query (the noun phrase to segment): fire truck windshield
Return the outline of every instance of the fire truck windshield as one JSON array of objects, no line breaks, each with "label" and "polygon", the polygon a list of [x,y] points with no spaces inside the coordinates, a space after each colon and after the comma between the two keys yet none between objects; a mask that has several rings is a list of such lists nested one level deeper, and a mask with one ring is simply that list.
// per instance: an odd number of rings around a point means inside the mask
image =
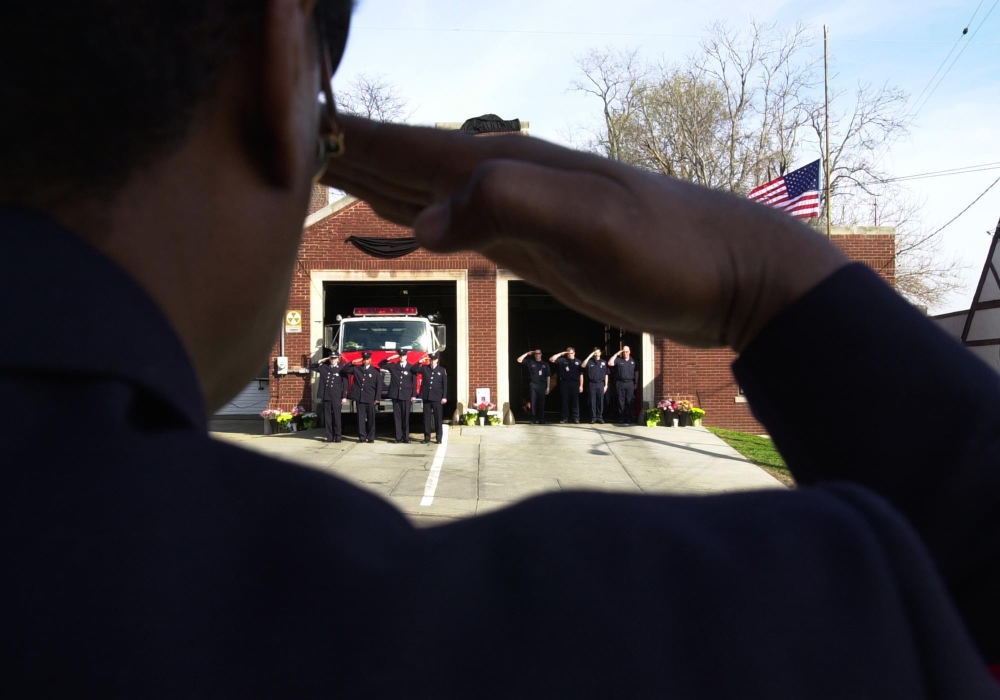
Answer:
[{"label": "fire truck windshield", "polygon": [[363,319],[351,319],[343,321],[341,331],[342,351],[369,350],[401,350],[430,352],[432,343],[429,325],[423,320],[397,320],[381,318],[365,318]]}]

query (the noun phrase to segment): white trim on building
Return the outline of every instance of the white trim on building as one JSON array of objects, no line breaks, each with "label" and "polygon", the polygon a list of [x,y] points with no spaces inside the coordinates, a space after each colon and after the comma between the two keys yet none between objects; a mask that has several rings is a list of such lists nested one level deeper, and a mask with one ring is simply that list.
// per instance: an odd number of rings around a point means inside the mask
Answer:
[{"label": "white trim on building", "polygon": [[[455,353],[456,371],[455,383],[457,400],[464,403],[469,395],[469,328],[468,273],[466,269],[439,270],[312,270],[310,274],[310,348],[314,351],[322,347],[324,338],[324,311],[325,299],[324,282],[349,282],[354,283],[400,281],[428,282],[433,281],[452,281],[456,283],[456,307],[455,330],[449,329],[449,342],[445,352]],[[315,379],[313,390],[315,398]]]}]

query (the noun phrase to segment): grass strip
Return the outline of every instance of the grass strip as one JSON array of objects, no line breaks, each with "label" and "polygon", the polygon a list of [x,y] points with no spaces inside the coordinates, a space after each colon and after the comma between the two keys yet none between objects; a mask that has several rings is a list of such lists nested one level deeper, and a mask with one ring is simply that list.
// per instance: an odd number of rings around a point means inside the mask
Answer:
[{"label": "grass strip", "polygon": [[727,430],[719,428],[708,427],[709,430],[750,461],[777,476],[778,474],[787,476],[788,480],[782,479],[784,483],[793,483],[790,471],[770,438],[741,432]]}]

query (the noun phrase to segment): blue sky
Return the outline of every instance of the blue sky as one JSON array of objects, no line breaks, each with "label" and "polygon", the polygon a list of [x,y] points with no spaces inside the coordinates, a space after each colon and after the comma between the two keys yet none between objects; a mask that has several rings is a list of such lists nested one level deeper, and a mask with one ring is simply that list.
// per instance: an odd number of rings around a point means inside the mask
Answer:
[{"label": "blue sky", "polygon": [[[565,144],[584,142],[586,129],[600,123],[597,101],[570,89],[579,72],[575,60],[590,48],[637,49],[647,60],[679,61],[695,50],[709,23],[722,20],[736,30],[754,20],[791,26],[800,21],[808,25],[814,38],[812,51],[822,59],[822,24],[830,25],[832,88],[852,91],[859,82],[896,84],[916,99],[979,8],[969,32],[955,51],[968,47],[919,113],[908,137],[893,146],[883,165],[890,174],[899,176],[1000,161],[1000,7],[995,0],[959,0],[936,2],[885,0],[835,0],[824,6],[775,0],[758,0],[750,14],[745,3],[723,0],[693,2],[564,0],[510,0],[504,3],[476,3],[451,0],[359,0],[346,55],[335,79],[335,88],[361,73],[380,77],[397,86],[412,111],[411,123],[457,122],[486,113],[530,121],[532,135]],[[968,306],[1000,214],[1000,183],[944,232],[942,252],[965,263],[964,288],[931,312],[953,311]],[[1000,175],[1000,168],[969,174],[912,181],[906,185],[910,197],[922,204],[921,221],[931,231],[955,216]],[[975,38],[970,36],[992,9]]]}]

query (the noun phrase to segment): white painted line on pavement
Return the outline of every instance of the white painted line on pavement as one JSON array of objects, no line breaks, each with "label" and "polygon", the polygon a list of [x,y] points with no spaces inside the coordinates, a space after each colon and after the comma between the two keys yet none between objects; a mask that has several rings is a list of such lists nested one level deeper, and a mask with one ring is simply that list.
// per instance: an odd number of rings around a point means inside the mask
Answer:
[{"label": "white painted line on pavement", "polygon": [[425,486],[424,494],[419,506],[430,506],[433,502],[448,444],[449,425],[442,425],[442,442],[437,448]]}]

